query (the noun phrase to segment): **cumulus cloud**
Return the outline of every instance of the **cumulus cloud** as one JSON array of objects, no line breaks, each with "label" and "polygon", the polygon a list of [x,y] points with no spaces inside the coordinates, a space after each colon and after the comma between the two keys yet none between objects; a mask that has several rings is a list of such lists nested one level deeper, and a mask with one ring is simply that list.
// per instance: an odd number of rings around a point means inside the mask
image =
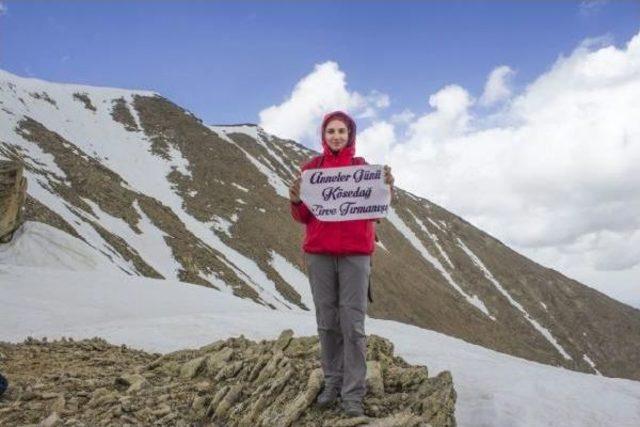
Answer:
[{"label": "cumulus cloud", "polygon": [[392,146],[396,142],[395,129],[394,125],[386,121],[380,121],[374,123],[370,126],[358,134],[357,141],[357,155],[365,157],[370,164],[385,164],[387,160],[387,156]]},{"label": "cumulus cloud", "polygon": [[421,143],[424,137],[432,141],[441,141],[446,137],[452,136],[464,132],[467,128],[470,119],[470,115],[468,109],[475,102],[467,91],[461,87],[456,85],[449,85],[429,97],[429,105],[436,110],[419,118],[410,125],[411,143]]},{"label": "cumulus cloud", "polygon": [[471,115],[472,99],[459,87],[453,97],[451,86],[431,97],[429,104],[436,109],[416,119],[410,126],[410,137],[392,147],[388,157],[398,174],[398,182],[413,191],[444,205],[488,231],[521,248],[551,247],[564,248],[591,234],[598,238],[583,243],[582,251],[592,251],[591,266],[601,270],[627,268],[640,263],[640,252],[622,249],[624,256],[612,249],[640,228],[640,175],[636,172],[640,158],[640,68],[640,33],[623,48],[608,45],[594,49],[588,45],[581,45],[567,57],[561,57],[548,72],[540,76],[501,113],[500,121],[504,125],[487,127],[482,118]]},{"label": "cumulus cloud", "polygon": [[[620,48],[605,39],[586,41],[558,60],[519,93],[511,93],[508,82],[513,73],[510,67],[499,66],[489,74],[484,92],[478,99],[461,86],[451,83],[425,99],[425,112],[418,114],[408,111],[386,118],[372,100],[364,101],[346,90],[345,76],[333,62],[318,67],[331,67],[331,75],[340,75],[334,90],[344,106],[354,105],[354,99],[375,109],[378,115],[358,136],[358,148],[370,161],[392,165],[398,185],[445,207],[535,260],[602,289],[612,283],[607,277],[623,282],[632,280],[637,284],[640,273],[640,125],[640,32]],[[284,111],[305,92],[298,87],[319,72],[318,68],[297,85],[288,102],[267,111]],[[484,107],[508,99],[503,108],[489,116]],[[304,126],[313,128],[319,116],[308,112]],[[308,102],[303,105],[326,106],[318,102]]]},{"label": "cumulus cloud", "polygon": [[485,84],[484,91],[480,99],[480,104],[484,106],[489,106],[501,101],[508,99],[511,95],[510,81],[515,73],[509,66],[498,66],[490,74]]},{"label": "cumulus cloud", "polygon": [[0,16],[5,15],[7,12],[7,7],[5,3],[1,1],[0,2]]},{"label": "cumulus cloud", "polygon": [[392,114],[391,119],[390,119],[392,123],[401,124],[406,124],[412,122],[415,117],[415,113],[408,109],[406,109],[401,112],[393,115]]},{"label": "cumulus cloud", "polygon": [[390,100],[388,95],[379,92],[374,89],[369,95],[363,96],[355,92],[351,95],[351,109],[358,111],[356,118],[364,119],[365,118],[374,118],[378,115],[378,111],[387,107],[390,105]]},{"label": "cumulus cloud", "polygon": [[313,71],[298,82],[287,99],[279,105],[274,105],[262,110],[259,114],[260,125],[268,132],[287,138],[311,144],[316,148],[320,147],[318,124],[325,113],[334,110],[345,110],[360,118],[375,118],[379,110],[387,107],[390,103],[388,96],[375,90],[365,96],[355,91],[351,93],[347,88],[345,73],[341,70],[336,62],[328,61],[321,64],[316,65]]}]

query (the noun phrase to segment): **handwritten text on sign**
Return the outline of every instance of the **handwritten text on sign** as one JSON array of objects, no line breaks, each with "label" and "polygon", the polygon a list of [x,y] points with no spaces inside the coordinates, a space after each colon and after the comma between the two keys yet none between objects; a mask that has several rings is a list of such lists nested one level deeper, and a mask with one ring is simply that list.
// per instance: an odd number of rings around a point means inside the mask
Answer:
[{"label": "handwritten text on sign", "polygon": [[302,173],[301,191],[301,199],[317,219],[324,221],[339,221],[382,218],[387,215],[391,196],[389,186],[384,183],[383,167],[379,165],[363,165],[334,168],[312,169],[307,170]]}]

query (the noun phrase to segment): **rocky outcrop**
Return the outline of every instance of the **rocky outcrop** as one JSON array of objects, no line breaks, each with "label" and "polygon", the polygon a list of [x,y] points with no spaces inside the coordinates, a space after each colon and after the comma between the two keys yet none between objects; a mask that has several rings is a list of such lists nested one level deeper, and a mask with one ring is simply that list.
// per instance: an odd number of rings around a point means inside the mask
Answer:
[{"label": "rocky outcrop", "polygon": [[48,425],[161,425],[264,426],[350,426],[361,425],[384,426],[455,426],[454,409],[456,395],[450,373],[446,371],[430,378],[425,366],[412,366],[393,354],[393,344],[387,340],[373,335],[367,338],[368,392],[364,400],[365,417],[346,418],[337,405],[323,411],[312,404],[322,387],[322,374],[317,357],[318,337],[293,337],[292,331],[286,329],[277,340],[254,342],[242,336],[219,341],[195,350],[183,350],[164,355],[147,353],[122,346],[114,346],[99,338],[81,341],[63,340],[52,342],[30,339],[20,344],[0,344],[0,368],[10,380],[10,388],[0,402],[0,425],[18,425],[36,423]]},{"label": "rocky outcrop", "polygon": [[11,240],[14,232],[21,224],[23,220],[23,207],[25,203],[27,184],[26,178],[23,177],[23,166],[17,162],[0,160],[0,243],[6,243]]}]

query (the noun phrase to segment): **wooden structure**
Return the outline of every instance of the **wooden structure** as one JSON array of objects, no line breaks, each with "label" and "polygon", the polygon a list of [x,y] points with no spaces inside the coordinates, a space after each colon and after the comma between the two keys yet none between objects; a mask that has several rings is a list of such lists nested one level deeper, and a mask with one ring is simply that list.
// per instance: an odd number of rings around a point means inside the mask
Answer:
[{"label": "wooden structure", "polygon": [[23,208],[25,203],[27,184],[26,179],[23,175],[23,168],[20,163],[13,161],[0,160],[0,243],[6,243],[10,241],[15,231],[23,222]]}]

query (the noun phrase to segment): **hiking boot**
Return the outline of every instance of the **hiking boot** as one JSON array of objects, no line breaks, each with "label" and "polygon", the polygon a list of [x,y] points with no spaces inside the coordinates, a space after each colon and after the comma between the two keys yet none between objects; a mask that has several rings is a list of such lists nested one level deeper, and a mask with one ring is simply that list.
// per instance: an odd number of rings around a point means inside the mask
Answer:
[{"label": "hiking boot", "polygon": [[355,400],[344,400],[342,403],[342,407],[345,413],[349,417],[356,417],[364,415],[364,411],[363,406],[361,401]]},{"label": "hiking boot", "polygon": [[318,396],[316,400],[317,405],[321,408],[327,407],[336,401],[341,392],[337,388],[330,386],[326,386],[322,392]]}]

